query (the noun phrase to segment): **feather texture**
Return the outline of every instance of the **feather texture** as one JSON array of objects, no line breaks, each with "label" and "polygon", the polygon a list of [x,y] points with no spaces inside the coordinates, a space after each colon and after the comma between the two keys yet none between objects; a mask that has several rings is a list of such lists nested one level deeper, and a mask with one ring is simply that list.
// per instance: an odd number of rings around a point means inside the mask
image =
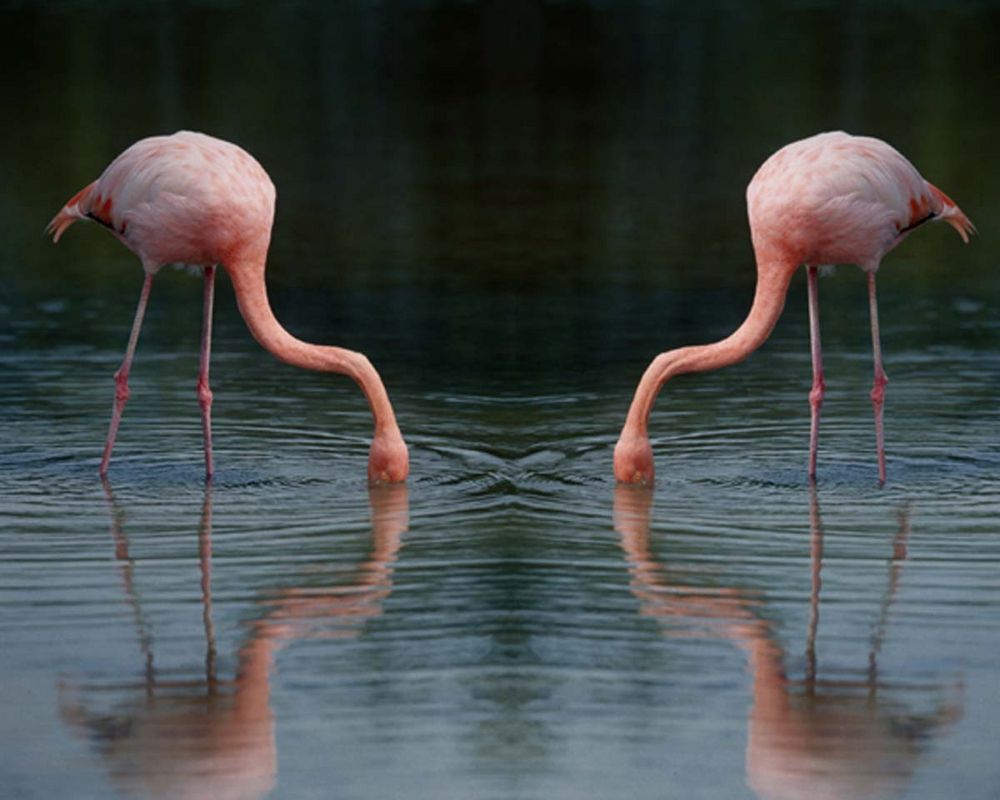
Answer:
[{"label": "feather texture", "polygon": [[91,218],[105,225],[142,260],[144,267],[151,272],[170,262],[205,267],[225,262],[238,246],[245,246],[248,230],[263,238],[264,248],[269,241],[276,195],[272,182],[257,161],[237,145],[198,133],[183,131],[170,135],[141,139],[118,156],[105,170],[99,179],[74,196],[47,226],[56,241],[69,226],[79,219]]},{"label": "feather texture", "polygon": [[950,222],[967,242],[972,225],[958,207],[942,192],[922,178],[914,166],[889,144],[875,138],[854,136],[830,131],[782,147],[761,166],[747,188],[748,212],[755,246],[783,252],[798,264],[856,264],[868,270],[876,270],[882,258],[919,224],[932,219]]}]

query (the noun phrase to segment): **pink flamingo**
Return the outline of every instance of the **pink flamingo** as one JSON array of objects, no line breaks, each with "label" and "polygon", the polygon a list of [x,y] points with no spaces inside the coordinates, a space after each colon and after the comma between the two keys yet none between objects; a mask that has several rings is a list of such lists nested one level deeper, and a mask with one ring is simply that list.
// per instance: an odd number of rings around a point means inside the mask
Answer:
[{"label": "pink flamingo", "polygon": [[123,363],[115,374],[116,390],[110,427],[99,472],[106,475],[122,413],[129,395],[128,378],[154,274],[165,264],[182,263],[204,269],[204,319],[197,390],[203,424],[206,476],[212,477],[211,413],[212,393],[208,384],[215,266],[224,265],[232,281],[239,309],[255,339],[278,359],[301,368],[348,375],[361,387],[374,417],[374,434],[367,466],[370,482],[399,482],[408,475],[408,453],[386,391],[376,370],[363,354],[336,347],[309,344],[296,339],[279,324],[268,302],[264,273],[273,220],[276,191],[268,175],[253,157],[234,144],[199,133],[182,131],[170,136],[149,137],[130,146],[109,165],[100,178],[77,193],[52,220],[47,229],[57,242],[64,231],[79,219],[91,219],[106,227],[142,260],[145,276]]},{"label": "pink flamingo", "polygon": [[825,390],[820,343],[818,301],[818,265],[854,263],[867,272],[874,360],[874,384],[871,394],[874,411],[880,484],[886,480],[882,410],[887,379],[882,365],[877,310],[875,275],[882,258],[917,227],[930,220],[946,221],[967,241],[975,227],[953,201],[939,189],[923,179],[910,162],[887,143],[874,138],[852,136],[842,132],[827,132],[790,144],[773,154],[760,168],[747,188],[748,212],[758,274],[753,306],[742,325],[728,337],[712,344],[675,349],[658,355],[642,375],[614,452],[615,478],[624,483],[652,483],[655,468],[648,434],[648,418],[659,390],[668,379],[680,374],[714,370],[742,361],[767,340],[781,313],[792,276],[800,264],[807,265],[813,383],[809,396],[811,408],[809,478],[815,480],[820,412]]}]

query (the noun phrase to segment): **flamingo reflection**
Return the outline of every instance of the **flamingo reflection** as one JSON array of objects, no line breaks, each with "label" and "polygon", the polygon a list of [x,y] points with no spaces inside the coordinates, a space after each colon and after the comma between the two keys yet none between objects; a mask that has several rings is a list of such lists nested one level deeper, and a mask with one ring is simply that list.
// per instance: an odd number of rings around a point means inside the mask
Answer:
[{"label": "flamingo reflection", "polygon": [[[392,571],[408,521],[408,496],[405,484],[371,486],[369,493],[372,533],[372,550],[346,584],[316,588],[288,587],[267,598],[266,611],[251,625],[249,635],[239,651],[235,679],[221,681],[216,674],[216,643],[212,615],[211,566],[212,486],[206,485],[199,527],[199,554],[205,647],[204,678],[192,681],[169,681],[156,678],[152,640],[134,585],[135,564],[130,555],[124,513],[106,483],[105,488],[111,506],[112,532],[126,599],[133,611],[144,665],[144,679],[139,686],[60,687],[61,716],[69,725],[96,741],[115,785],[133,795],[176,798],[261,798],[275,786],[277,771],[274,719],[270,703],[270,675],[275,656],[287,643],[300,638],[358,635],[365,621],[382,614],[381,602],[392,591]],[[111,711],[94,710],[107,697],[116,703]]]},{"label": "flamingo reflection", "polygon": [[[796,681],[785,675],[785,654],[767,620],[760,613],[763,602],[740,588],[701,588],[672,580],[671,571],[652,557],[648,539],[653,489],[619,484],[614,496],[614,524],[629,566],[632,592],[641,602],[641,613],[677,623],[663,626],[669,634],[695,632],[732,641],[746,653],[752,678],[752,707],[749,715],[746,766],[748,783],[758,796],[767,800],[884,798],[901,792],[916,767],[928,741],[962,716],[962,707],[954,688],[939,684],[910,688],[892,687],[878,672],[878,658],[907,554],[910,515],[903,509],[893,545],[886,588],[870,642],[867,667],[862,680],[820,679],[816,655],[823,548],[823,524],[815,487],[811,491],[810,513],[812,578],[804,679]],[[936,706],[929,712],[915,712],[917,694],[933,692]]]}]

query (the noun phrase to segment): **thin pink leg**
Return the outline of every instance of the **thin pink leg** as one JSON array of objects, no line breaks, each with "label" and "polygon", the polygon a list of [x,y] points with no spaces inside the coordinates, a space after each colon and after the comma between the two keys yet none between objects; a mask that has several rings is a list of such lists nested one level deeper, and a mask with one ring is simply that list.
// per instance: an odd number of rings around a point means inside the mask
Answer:
[{"label": "thin pink leg", "polygon": [[213,396],[209,384],[209,370],[211,351],[212,322],[213,312],[215,266],[204,268],[205,285],[204,283],[203,328],[200,351],[200,364],[197,388],[199,403],[201,407],[204,441],[206,478],[210,479],[214,472],[212,452],[211,417],[211,408]]},{"label": "thin pink leg", "polygon": [[114,376],[116,386],[112,417],[100,467],[100,474],[103,478],[107,473],[111,455],[124,408],[129,396],[128,378],[134,356],[138,338],[151,289],[153,274],[147,272],[145,277],[137,307],[124,359]]},{"label": "thin pink leg", "polygon": [[814,266],[807,266],[811,350],[813,373],[813,382],[809,397],[811,412],[810,446],[808,476],[810,480],[815,481],[817,469],[818,438],[821,409],[825,391],[820,334],[818,295],[818,268]]},{"label": "thin pink leg", "polygon": [[888,381],[883,368],[880,341],[875,276],[875,270],[868,272],[868,288],[874,363],[874,381],[871,393],[875,420],[877,453],[880,485],[884,484],[886,479],[886,470],[884,444],[883,413],[885,387]]}]

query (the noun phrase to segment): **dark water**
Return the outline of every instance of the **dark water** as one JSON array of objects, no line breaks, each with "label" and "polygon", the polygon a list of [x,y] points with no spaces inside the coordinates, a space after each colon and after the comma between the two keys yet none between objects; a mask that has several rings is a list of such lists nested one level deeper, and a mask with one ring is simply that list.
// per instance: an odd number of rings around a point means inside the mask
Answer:
[{"label": "dark water", "polygon": [[[1000,272],[997,268],[997,8],[991,4],[910,4],[377,3],[336,4],[12,4],[3,9],[0,151],[0,405],[6,417],[0,455],[0,789],[3,797],[830,798],[997,798],[1000,622]],[[137,261],[96,226],[78,226],[55,248],[40,233],[61,204],[135,138],[187,127],[239,141],[268,168],[280,192],[269,276],[277,316],[299,337],[365,350],[382,371],[413,457],[408,486],[368,490],[363,480],[370,424],[362,397],[346,379],[297,372],[272,360],[248,335],[224,279],[218,290],[214,362],[217,480],[203,485],[196,380],[201,285],[186,274],[165,269],[157,279],[132,379],[132,393],[107,486],[96,475],[117,368],[141,279]],[[775,336],[744,365],[670,384],[652,417],[659,483],[652,492],[614,486],[610,455],[638,374],[659,350],[725,336],[746,314],[754,280],[742,191],[757,165],[780,144],[834,126],[887,138],[960,202],[983,234],[967,248],[943,225],[920,231],[888,258],[879,277],[888,387],[889,484],[878,489],[868,396],[871,370],[863,276],[849,266],[821,284],[827,380],[818,489],[805,482],[810,374],[804,279],[796,279]]]}]

